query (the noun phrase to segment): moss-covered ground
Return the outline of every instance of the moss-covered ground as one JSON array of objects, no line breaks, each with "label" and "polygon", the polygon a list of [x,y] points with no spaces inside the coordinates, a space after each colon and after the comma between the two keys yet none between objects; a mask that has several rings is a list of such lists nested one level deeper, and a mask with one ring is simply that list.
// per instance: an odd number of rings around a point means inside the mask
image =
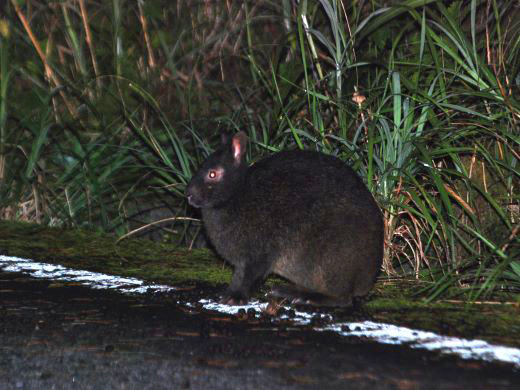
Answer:
[{"label": "moss-covered ground", "polygon": [[[63,265],[68,267],[123,276],[136,277],[151,282],[173,285],[177,287],[200,286],[224,287],[230,280],[232,269],[210,251],[205,249],[189,250],[168,244],[153,242],[143,239],[126,239],[118,242],[116,237],[86,230],[50,228],[39,225],[16,222],[0,221],[0,254],[29,258],[37,261]],[[417,292],[422,287],[418,281],[393,280],[380,280],[362,308],[362,316],[377,321],[434,331],[441,334],[470,338],[480,338],[490,341],[520,347],[520,301],[501,302],[497,301],[472,303],[438,301],[433,303],[425,301]],[[337,309],[334,314],[340,319],[352,320],[352,314]],[[272,277],[267,281],[266,286],[284,282]],[[361,314],[354,314],[356,319]]]},{"label": "moss-covered ground", "polygon": [[81,229],[69,229],[51,228],[34,224],[0,221],[0,249],[9,255],[33,259],[37,261],[63,265],[68,267],[123,276],[134,277],[163,284],[182,285],[195,281],[206,282],[212,284],[224,284],[230,280],[231,268],[223,266],[223,261],[216,260],[214,255],[209,250],[189,250],[162,243],[153,242],[145,239],[127,239],[119,241],[113,236]]}]

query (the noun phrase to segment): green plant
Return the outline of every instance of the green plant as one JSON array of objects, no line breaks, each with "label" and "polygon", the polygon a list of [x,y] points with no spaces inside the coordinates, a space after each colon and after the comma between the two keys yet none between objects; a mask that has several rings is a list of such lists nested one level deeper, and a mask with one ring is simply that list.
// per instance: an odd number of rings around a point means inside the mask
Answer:
[{"label": "green plant", "polygon": [[[245,130],[250,136],[249,158],[252,162],[284,148],[309,148],[340,156],[362,176],[385,212],[386,246],[384,269],[386,274],[427,280],[429,299],[467,291],[471,299],[501,290],[518,291],[515,275],[520,246],[518,234],[520,119],[520,12],[513,2],[491,0],[444,3],[425,0],[383,3],[330,0],[214,2],[94,2],[83,0],[52,5],[34,0],[22,4],[13,0],[5,6],[7,18],[0,20],[0,214],[5,218],[19,218],[72,226],[87,225],[121,234],[155,220],[176,242],[191,245],[200,226],[183,200],[184,188],[193,171],[218,142],[221,130]],[[158,218],[146,214],[159,209]]]}]

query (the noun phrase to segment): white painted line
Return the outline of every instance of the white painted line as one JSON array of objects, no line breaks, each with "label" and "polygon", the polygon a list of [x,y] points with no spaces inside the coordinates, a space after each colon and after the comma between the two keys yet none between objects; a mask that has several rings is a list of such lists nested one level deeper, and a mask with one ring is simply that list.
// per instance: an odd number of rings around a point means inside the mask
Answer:
[{"label": "white painted line", "polygon": [[164,285],[148,284],[137,278],[122,277],[83,270],[79,270],[68,268],[63,266],[37,262],[31,260],[8,256],[0,255],[0,268],[5,272],[20,272],[28,274],[32,277],[48,279],[69,282],[77,282],[95,289],[117,289],[125,293],[140,293],[175,290],[174,287]]},{"label": "white painted line", "polygon": [[444,336],[431,332],[412,329],[404,327],[381,323],[377,323],[369,321],[355,323],[341,323],[331,324],[316,330],[330,330],[335,331],[344,336],[357,336],[366,337],[385,344],[407,344],[412,348],[423,349],[458,355],[463,359],[474,359],[488,361],[498,361],[510,363],[520,368],[520,349],[509,347],[491,344],[483,340],[476,339],[472,340],[454,337]]}]

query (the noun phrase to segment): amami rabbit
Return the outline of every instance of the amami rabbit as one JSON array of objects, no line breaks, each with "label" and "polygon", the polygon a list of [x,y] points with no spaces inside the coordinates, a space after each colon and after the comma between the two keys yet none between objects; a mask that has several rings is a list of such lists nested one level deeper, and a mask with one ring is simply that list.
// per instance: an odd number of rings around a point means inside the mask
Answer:
[{"label": "amami rabbit", "polygon": [[234,267],[232,282],[221,301],[233,305],[246,302],[252,289],[273,272],[292,282],[292,286],[275,289],[273,295],[289,298],[292,302],[322,305],[350,305],[353,298],[366,295],[373,286],[381,266],[383,254],[384,229],[381,211],[360,177],[338,158],[316,152],[299,150],[280,152],[249,166],[245,160],[247,137],[243,131],[231,136],[223,136],[220,148],[210,155],[190,181],[186,193],[189,204],[200,209],[207,234],[217,252]]}]

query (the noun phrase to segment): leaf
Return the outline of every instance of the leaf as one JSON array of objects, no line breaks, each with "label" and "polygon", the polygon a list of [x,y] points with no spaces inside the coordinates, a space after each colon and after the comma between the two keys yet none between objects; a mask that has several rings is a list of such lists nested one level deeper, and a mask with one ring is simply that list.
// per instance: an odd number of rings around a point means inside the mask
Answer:
[{"label": "leaf", "polygon": [[511,262],[510,265],[514,273],[520,278],[520,261],[516,260]]}]

